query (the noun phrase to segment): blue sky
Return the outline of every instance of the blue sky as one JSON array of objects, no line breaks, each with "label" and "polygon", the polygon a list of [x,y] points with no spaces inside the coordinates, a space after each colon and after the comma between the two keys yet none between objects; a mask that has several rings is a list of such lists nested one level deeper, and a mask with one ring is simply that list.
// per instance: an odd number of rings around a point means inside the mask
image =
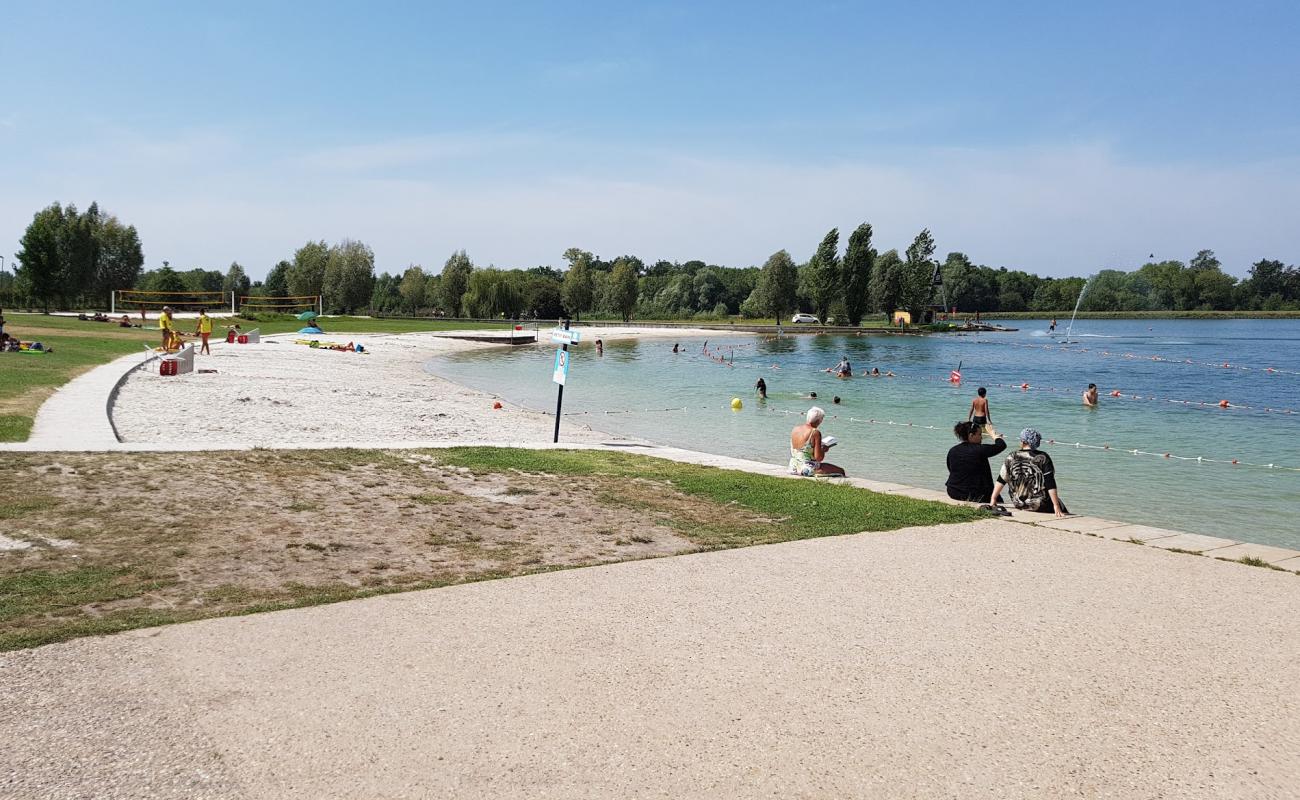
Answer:
[{"label": "blue sky", "polygon": [[98,203],[140,229],[149,265],[224,267],[236,259],[256,278],[307,239],[359,238],[374,247],[380,270],[397,271],[414,262],[436,269],[453,249],[466,248],[477,263],[512,267],[559,263],[564,248],[741,266],[759,263],[780,247],[805,260],[828,228],[873,222],[878,246],[904,248],[919,228],[930,227],[942,253],[961,249],[978,262],[1058,275],[1138,265],[1148,254],[1183,259],[1211,247],[1236,275],[1262,256],[1300,262],[1300,7],[1293,3],[772,3],[513,4],[359,3],[27,3],[0,1],[0,249],[11,254],[33,212],[51,202]]}]

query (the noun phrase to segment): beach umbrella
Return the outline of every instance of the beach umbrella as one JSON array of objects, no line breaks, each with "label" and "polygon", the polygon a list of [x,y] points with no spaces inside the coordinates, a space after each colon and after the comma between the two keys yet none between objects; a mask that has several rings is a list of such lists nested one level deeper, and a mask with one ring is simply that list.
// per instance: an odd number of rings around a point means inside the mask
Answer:
[{"label": "beach umbrella", "polygon": [[314,320],[319,315],[314,311],[309,310],[301,313],[297,315],[297,320],[303,321]]}]

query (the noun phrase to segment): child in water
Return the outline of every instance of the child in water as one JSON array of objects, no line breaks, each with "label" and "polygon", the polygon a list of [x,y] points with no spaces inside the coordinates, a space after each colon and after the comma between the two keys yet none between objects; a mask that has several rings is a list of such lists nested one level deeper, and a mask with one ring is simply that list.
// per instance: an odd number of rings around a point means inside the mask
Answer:
[{"label": "child in water", "polygon": [[991,425],[991,416],[987,399],[987,391],[985,387],[979,387],[977,391],[977,397],[972,400],[971,406],[968,412],[968,421],[980,427],[981,431],[987,425]]},{"label": "child in water", "polygon": [[759,399],[767,399],[767,387],[764,379],[760,377],[757,381],[755,387],[758,393]]},{"label": "child in water", "polygon": [[1095,383],[1090,383],[1087,389],[1082,396],[1083,404],[1088,407],[1096,407],[1098,404],[1098,391]]}]

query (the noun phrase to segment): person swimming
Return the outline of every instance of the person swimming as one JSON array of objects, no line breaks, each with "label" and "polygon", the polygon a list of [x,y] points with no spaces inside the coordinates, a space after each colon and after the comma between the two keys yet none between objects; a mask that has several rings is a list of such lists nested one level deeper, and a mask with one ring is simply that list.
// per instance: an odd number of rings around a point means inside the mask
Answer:
[{"label": "person swimming", "polygon": [[832,403],[837,405],[842,403],[841,402],[841,398],[839,396],[835,396],[834,395]]},{"label": "person swimming", "polygon": [[837,377],[842,378],[851,377],[852,373],[851,363],[849,361],[847,355],[843,355],[839,363],[834,367],[828,368],[824,371],[835,373]]},{"label": "person swimming", "polygon": [[675,354],[679,353],[679,344],[675,343],[673,347],[672,352]]},{"label": "person swimming", "polygon": [[878,368],[879,367],[873,367],[870,373],[870,376],[875,377],[880,377],[882,374]]},{"label": "person swimming", "polygon": [[754,385],[760,399],[767,399],[767,386],[765,380],[760,377]]},{"label": "person swimming", "polygon": [[1088,407],[1098,407],[1098,391],[1095,383],[1090,383],[1087,389],[1083,392],[1082,397],[1083,404]]}]

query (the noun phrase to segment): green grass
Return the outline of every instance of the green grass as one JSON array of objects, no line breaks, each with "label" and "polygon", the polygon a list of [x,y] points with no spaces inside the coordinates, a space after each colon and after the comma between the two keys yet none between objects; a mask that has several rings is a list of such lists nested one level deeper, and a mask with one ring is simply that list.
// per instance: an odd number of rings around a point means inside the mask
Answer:
[{"label": "green grass", "polygon": [[[218,485],[200,508],[183,509],[163,520],[135,515],[141,489],[121,476],[154,472],[169,457],[151,453],[63,454],[64,469],[40,471],[41,454],[13,454],[11,469],[35,473],[26,486],[32,494],[0,501],[0,519],[17,520],[17,528],[58,532],[76,543],[66,549],[37,545],[0,560],[0,651],[171,623],[328,603],[388,593],[649,557],[981,519],[976,510],[872,492],[825,480],[779,478],[679,463],[627,453],[460,448],[428,451],[260,451],[186,454],[188,465]],[[510,518],[499,505],[459,492],[431,493],[453,482],[474,483],[459,467],[490,478],[480,483],[521,499]],[[257,485],[265,509],[253,525],[236,486]],[[151,490],[150,498],[168,507],[189,487],[166,485]],[[310,499],[297,479],[308,464],[316,471]],[[362,480],[380,478],[382,489],[362,489]],[[585,513],[563,521],[577,507]],[[392,512],[377,520],[376,509]]]},{"label": "green grass", "polygon": [[794,480],[686,464],[624,453],[597,451],[539,451],[475,447],[430,452],[440,463],[468,468],[477,473],[499,473],[513,470],[536,474],[613,477],[668,482],[678,491],[724,504],[734,504],[773,520],[773,524],[758,530],[747,530],[743,536],[720,532],[728,527],[720,524],[717,532],[706,531],[699,543],[707,547],[728,547],[919,526],[974,521],[985,516],[972,509],[892,495],[874,493],[827,479]]}]

